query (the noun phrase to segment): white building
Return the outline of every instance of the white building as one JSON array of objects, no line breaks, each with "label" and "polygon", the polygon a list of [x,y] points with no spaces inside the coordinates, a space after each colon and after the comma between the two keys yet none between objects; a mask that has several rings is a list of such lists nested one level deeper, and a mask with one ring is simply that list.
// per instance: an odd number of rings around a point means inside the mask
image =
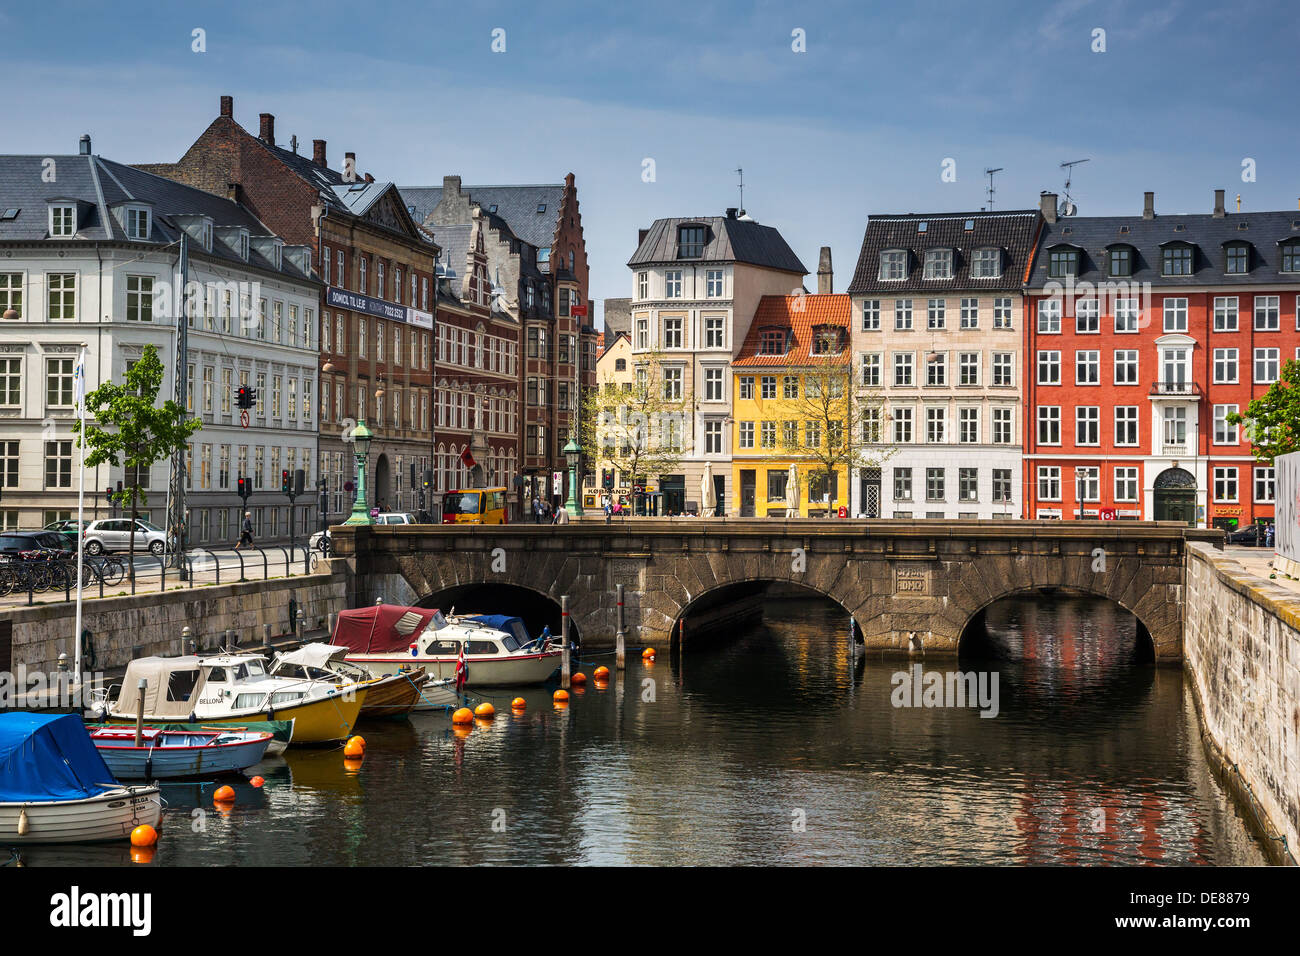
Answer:
[{"label": "white building", "polygon": [[[246,476],[253,490],[248,502],[261,540],[288,538],[290,500],[281,493],[281,471],[306,470],[306,493],[296,502],[298,532],[315,526],[317,501],[311,472],[317,449],[318,307],[321,285],[314,279],[309,248],[285,245],[240,204],[93,155],[85,135],[78,155],[0,157],[0,486],[0,518],[5,528],[35,527],[76,514],[78,453],[73,434],[73,372],[80,348],[87,346],[87,392],[108,380],[122,381],[129,363],[150,343],[157,348],[167,373],[158,399],[175,397],[182,234],[187,238],[191,316],[188,332],[186,403],[204,423],[189,448],[187,481],[188,543],[194,546],[228,546],[237,539],[242,503],[237,494],[237,477]],[[147,497],[141,513],[160,526],[168,525],[170,461],[162,461],[138,480]],[[105,491],[135,478],[105,464],[86,474],[86,506],[90,518],[111,516]],[[235,394],[241,385],[257,389],[258,401],[243,428]]]}]

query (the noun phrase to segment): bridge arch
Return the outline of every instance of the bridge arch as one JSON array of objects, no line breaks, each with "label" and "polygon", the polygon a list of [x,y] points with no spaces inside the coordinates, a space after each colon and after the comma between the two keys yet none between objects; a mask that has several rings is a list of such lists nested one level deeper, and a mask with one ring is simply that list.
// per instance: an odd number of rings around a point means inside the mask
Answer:
[{"label": "bridge arch", "polygon": [[[453,607],[458,614],[503,614],[521,617],[530,634],[535,637],[546,627],[558,639],[562,632],[562,610],[560,602],[547,593],[525,585],[487,581],[464,581],[429,594],[414,602],[414,606],[425,608],[438,608],[448,613]],[[581,644],[581,629],[572,614],[570,620],[571,639]]]},{"label": "bridge arch", "polygon": [[[718,583],[699,593],[691,595],[677,611],[672,621],[669,632],[671,641],[675,645],[681,635],[684,622],[689,635],[692,618],[696,623],[696,628],[707,627],[711,629],[759,616],[763,601],[786,598],[820,598],[839,607],[848,621],[852,619],[853,612],[842,599],[811,582],[791,580],[778,577],[768,577]],[[845,634],[831,635],[834,640],[844,640]]]},{"label": "bridge arch", "polygon": [[[984,626],[987,613],[995,604],[1011,599],[1030,597],[1045,603],[1054,599],[1051,595],[1057,588],[1039,586],[1011,588],[987,600],[968,614],[960,632],[956,652],[961,655]],[[1072,594],[1084,595],[1107,601],[1131,615],[1136,623],[1137,639],[1135,650],[1138,659],[1144,662],[1154,661],[1156,653],[1155,642],[1149,627],[1145,624],[1140,613],[1099,589],[1087,587],[1071,587],[1067,590]]]}]

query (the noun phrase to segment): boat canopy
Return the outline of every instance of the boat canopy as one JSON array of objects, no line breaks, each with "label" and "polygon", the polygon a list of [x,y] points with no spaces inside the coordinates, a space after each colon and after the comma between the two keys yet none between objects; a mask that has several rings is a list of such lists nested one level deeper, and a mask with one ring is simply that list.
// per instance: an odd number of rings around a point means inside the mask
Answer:
[{"label": "boat canopy", "polygon": [[344,647],[355,653],[380,653],[405,650],[429,626],[439,629],[445,625],[440,610],[392,605],[374,605],[340,612],[331,641],[332,645]]},{"label": "boat canopy", "polygon": [[276,663],[280,665],[298,665],[316,668],[323,668],[330,662],[347,654],[351,648],[344,646],[328,644],[321,642],[316,642],[302,646],[296,650],[276,655]]},{"label": "boat canopy", "polygon": [[19,802],[75,800],[93,797],[118,784],[93,744],[79,714],[0,713],[0,802]]},{"label": "boat canopy", "polygon": [[205,684],[205,662],[197,656],[163,657],[154,656],[133,660],[128,664],[113,712],[114,717],[135,717],[139,695],[138,685],[141,678],[147,681],[144,700],[144,712],[149,719],[171,719],[184,721],[193,714]]},{"label": "boat canopy", "polygon": [[487,614],[468,617],[467,620],[477,622],[491,628],[503,631],[516,637],[521,647],[529,644],[531,640],[526,627],[520,617],[512,616]]}]

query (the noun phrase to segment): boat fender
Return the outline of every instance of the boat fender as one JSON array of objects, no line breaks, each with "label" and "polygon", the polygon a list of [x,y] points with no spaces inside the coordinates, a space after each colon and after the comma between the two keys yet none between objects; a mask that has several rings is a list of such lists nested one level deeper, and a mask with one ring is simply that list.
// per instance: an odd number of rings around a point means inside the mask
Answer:
[{"label": "boat fender", "polygon": [[145,770],[145,779],[147,781],[152,779],[152,753],[146,757]]},{"label": "boat fender", "polygon": [[196,713],[192,711],[188,721],[191,723],[198,723]]},{"label": "boat fender", "polygon": [[268,708],[268,721],[273,721],[276,719],[275,716],[274,706],[272,703]]},{"label": "boat fender", "polygon": [[29,822],[26,808],[21,808],[17,828],[17,834],[24,837],[29,831]]}]

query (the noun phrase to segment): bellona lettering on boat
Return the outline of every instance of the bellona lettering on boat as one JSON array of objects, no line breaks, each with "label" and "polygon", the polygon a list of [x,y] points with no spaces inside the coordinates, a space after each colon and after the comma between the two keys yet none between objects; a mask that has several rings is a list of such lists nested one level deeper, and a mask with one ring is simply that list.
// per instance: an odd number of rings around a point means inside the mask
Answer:
[{"label": "bellona lettering on boat", "polygon": [[999,714],[999,674],[995,671],[964,672],[958,671],[923,671],[921,664],[914,664],[910,670],[898,671],[891,676],[891,704],[897,708],[954,708],[978,707],[981,718],[993,718]]}]

